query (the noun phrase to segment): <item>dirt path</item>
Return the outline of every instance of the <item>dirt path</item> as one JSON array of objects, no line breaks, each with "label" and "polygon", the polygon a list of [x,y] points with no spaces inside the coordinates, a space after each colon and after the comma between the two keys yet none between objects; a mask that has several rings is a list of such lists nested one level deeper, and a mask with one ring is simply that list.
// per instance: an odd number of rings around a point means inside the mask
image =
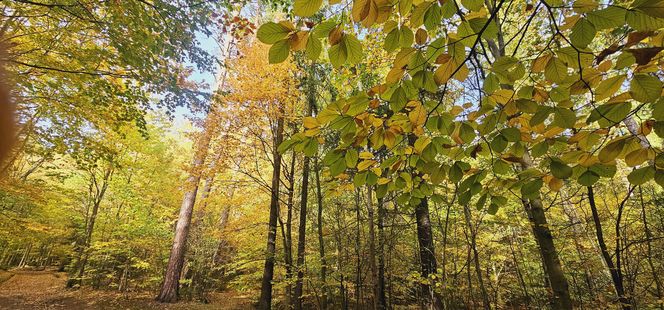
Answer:
[{"label": "dirt path", "polygon": [[152,294],[144,294],[138,293],[124,294],[113,291],[83,289],[79,290],[70,290],[65,287],[67,277],[65,273],[61,273],[49,271],[12,271],[13,276],[0,284],[0,309],[233,309],[252,309],[248,298],[230,293],[221,293],[213,295],[211,304],[205,304],[189,302],[185,302],[174,304],[161,304],[154,302]]}]

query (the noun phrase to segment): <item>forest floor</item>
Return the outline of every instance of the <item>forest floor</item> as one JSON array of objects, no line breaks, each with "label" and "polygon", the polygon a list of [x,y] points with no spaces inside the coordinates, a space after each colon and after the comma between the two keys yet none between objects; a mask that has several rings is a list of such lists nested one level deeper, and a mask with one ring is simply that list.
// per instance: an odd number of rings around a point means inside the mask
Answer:
[{"label": "forest floor", "polygon": [[207,304],[192,302],[182,302],[174,304],[162,304],[154,302],[154,292],[139,293],[135,292],[129,293],[124,293],[113,291],[82,289],[73,290],[65,288],[67,277],[66,273],[51,271],[27,271],[17,270],[8,272],[0,270],[0,309],[233,309],[251,309],[251,300],[246,297],[232,292],[219,293],[211,295],[211,303]]}]

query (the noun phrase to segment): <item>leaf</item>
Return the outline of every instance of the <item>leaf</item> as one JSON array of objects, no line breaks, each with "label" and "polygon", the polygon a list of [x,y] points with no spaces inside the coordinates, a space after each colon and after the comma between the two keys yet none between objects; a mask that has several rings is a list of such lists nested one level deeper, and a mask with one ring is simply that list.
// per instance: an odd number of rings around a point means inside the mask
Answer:
[{"label": "leaf", "polygon": [[546,79],[555,83],[560,83],[564,81],[567,77],[567,67],[564,62],[563,62],[558,58],[551,58],[549,62],[545,68],[545,77]]},{"label": "leaf", "polygon": [[574,128],[576,121],[576,114],[571,109],[561,108],[556,108],[554,112],[554,120],[553,124],[561,128]]},{"label": "leaf", "polygon": [[509,127],[502,130],[501,131],[501,135],[502,135],[510,142],[517,142],[521,140],[521,131],[517,128],[511,127]]},{"label": "leaf", "polygon": [[646,74],[636,74],[633,78],[630,87],[630,93],[635,100],[646,103],[648,102],[652,102],[660,98],[662,90],[662,82],[656,77]]},{"label": "leaf", "polygon": [[527,198],[532,199],[538,196],[539,195],[539,191],[543,184],[543,180],[541,178],[537,178],[535,179],[530,181],[524,184],[521,188],[521,193],[524,198]]},{"label": "leaf", "polygon": [[625,163],[630,167],[634,167],[641,164],[647,160],[649,159],[650,153],[650,149],[642,148],[644,149],[638,149],[631,152],[625,156]]},{"label": "leaf", "polygon": [[346,165],[349,168],[355,168],[359,158],[358,151],[354,149],[351,149],[347,150],[345,155],[344,157]]},{"label": "leaf", "polygon": [[472,126],[471,126],[465,122],[464,122],[460,124],[459,134],[460,138],[466,143],[469,143],[473,141],[476,135],[474,130]]},{"label": "leaf", "polygon": [[262,42],[266,44],[273,44],[277,42],[282,40],[287,37],[291,30],[283,25],[278,23],[271,22],[267,22],[259,27],[257,34],[257,38]]},{"label": "leaf", "polygon": [[581,174],[577,180],[580,185],[587,186],[591,186],[596,183],[599,179],[599,175],[594,172],[590,170],[586,170],[585,172]]},{"label": "leaf", "polygon": [[359,40],[354,36],[349,34],[343,35],[342,41],[345,45],[347,50],[348,60],[349,64],[357,64],[362,60],[363,54],[362,50],[362,46]]},{"label": "leaf", "polygon": [[640,185],[644,184],[650,180],[655,176],[655,171],[654,167],[650,166],[646,166],[638,169],[633,170],[627,177],[629,182],[634,185]]},{"label": "leaf", "polygon": [[298,16],[307,17],[315,14],[320,8],[322,4],[323,0],[295,0],[293,6],[293,13]]},{"label": "leaf", "polygon": [[590,44],[596,35],[596,31],[595,27],[591,22],[586,19],[580,19],[574,26],[570,35],[570,39],[573,45],[578,48],[584,48]]},{"label": "leaf", "polygon": [[572,176],[572,168],[560,160],[558,159],[552,159],[550,165],[550,170],[553,176],[559,179],[566,179]]},{"label": "leaf", "polygon": [[595,27],[598,30],[620,27],[624,25],[625,23],[626,10],[625,9],[613,6],[606,7],[607,8],[586,13],[586,17]]},{"label": "leaf", "polygon": [[269,63],[272,64],[280,63],[284,61],[288,58],[289,52],[289,45],[288,40],[281,40],[272,45],[269,50]]},{"label": "leaf", "polygon": [[632,11],[627,11],[626,18],[627,24],[633,28],[638,31],[654,31],[664,27],[664,18],[659,18],[648,15],[643,12],[634,10]]},{"label": "leaf", "polygon": [[651,16],[660,18],[664,18],[664,1],[658,0],[637,0],[632,3],[632,8],[636,9],[642,12]]},{"label": "leaf", "polygon": [[599,152],[598,157],[600,161],[605,163],[610,162],[617,158],[623,150],[626,144],[626,138],[620,138],[609,143]]},{"label": "leaf", "polygon": [[319,39],[314,38],[310,37],[307,42],[305,50],[305,53],[308,58],[314,61],[318,59],[322,51],[322,45]]},{"label": "leaf", "polygon": [[622,75],[615,76],[607,79],[601,82],[596,88],[594,92],[596,101],[600,101],[607,98],[611,97],[615,92],[619,90],[626,77],[623,73]]},{"label": "leaf", "polygon": [[330,175],[333,177],[338,175],[345,171],[346,168],[346,164],[344,160],[340,158],[334,162],[332,164],[330,167]]}]

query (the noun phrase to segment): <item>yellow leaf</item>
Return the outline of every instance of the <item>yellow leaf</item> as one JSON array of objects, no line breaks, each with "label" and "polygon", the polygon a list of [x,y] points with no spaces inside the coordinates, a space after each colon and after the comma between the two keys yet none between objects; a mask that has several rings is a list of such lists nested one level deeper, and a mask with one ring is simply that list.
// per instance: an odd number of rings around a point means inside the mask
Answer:
[{"label": "yellow leaf", "polygon": [[370,167],[371,166],[377,162],[374,160],[363,160],[362,162],[358,163],[357,167],[358,171],[363,171]]},{"label": "yellow leaf", "polygon": [[309,116],[303,119],[303,124],[306,129],[310,129],[319,127],[319,124],[317,119],[313,117]]},{"label": "yellow leaf", "polygon": [[419,154],[421,154],[426,146],[431,142],[431,138],[424,136],[422,137],[420,137],[415,141],[414,146],[415,151]]},{"label": "yellow leaf", "polygon": [[373,153],[366,151],[362,151],[364,152],[360,152],[359,157],[361,159],[370,159],[374,157]]},{"label": "yellow leaf", "polygon": [[423,125],[424,125],[425,122],[427,117],[427,112],[425,108],[420,104],[410,112],[409,113],[409,119],[413,127],[417,127]]}]

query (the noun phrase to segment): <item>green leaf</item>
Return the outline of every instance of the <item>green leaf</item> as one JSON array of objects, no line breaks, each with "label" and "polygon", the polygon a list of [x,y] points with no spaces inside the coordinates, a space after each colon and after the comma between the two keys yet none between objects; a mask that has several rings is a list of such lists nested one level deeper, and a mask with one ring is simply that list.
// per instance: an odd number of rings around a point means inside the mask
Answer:
[{"label": "green leaf", "polygon": [[502,130],[501,131],[501,135],[502,135],[510,142],[517,142],[521,140],[521,133],[519,129],[513,127],[509,127]]},{"label": "green leaf", "polygon": [[653,102],[661,97],[662,89],[662,82],[656,77],[646,74],[638,74],[634,76],[630,86],[630,93],[635,100],[646,103],[647,102]]},{"label": "green leaf", "polygon": [[587,186],[591,186],[596,183],[599,179],[599,175],[594,172],[590,170],[588,170],[579,176],[578,180],[577,180],[580,185]]},{"label": "green leaf", "polygon": [[315,14],[320,8],[322,4],[323,0],[295,0],[293,6],[293,13],[298,16],[307,17]]},{"label": "green leaf", "polygon": [[313,138],[309,138],[304,148],[304,153],[305,155],[310,157],[316,155],[316,154],[318,150],[318,143],[317,139]]},{"label": "green leaf", "polygon": [[460,129],[459,133],[460,137],[465,143],[469,143],[473,141],[476,135],[474,129],[468,123],[464,122],[460,124]]},{"label": "green leaf", "polygon": [[586,122],[590,123],[597,120],[599,125],[604,128],[610,127],[619,124],[631,111],[631,103],[623,102],[615,103],[601,105],[596,107],[591,113],[588,118]]},{"label": "green leaf", "polygon": [[550,170],[553,176],[554,176],[559,179],[566,179],[572,176],[572,168],[570,167],[559,159],[552,159],[550,165]]},{"label": "green leaf", "polygon": [[449,179],[449,180],[455,183],[459,181],[460,181],[463,176],[463,172],[458,162],[455,162],[450,168],[448,175]]},{"label": "green leaf", "polygon": [[624,74],[622,74],[607,79],[601,82],[596,88],[594,92],[595,98],[596,101],[600,101],[604,99],[608,98],[614,95],[620,88],[626,77]]},{"label": "green leaf", "polygon": [[584,48],[590,44],[596,35],[596,31],[595,27],[591,22],[586,19],[582,19],[578,20],[574,26],[570,35],[570,39],[573,45],[578,48]]},{"label": "green leaf", "polygon": [[655,175],[655,171],[654,167],[650,166],[646,166],[638,169],[633,170],[627,177],[629,182],[634,185],[641,185],[647,182],[652,179]]},{"label": "green leaf", "polygon": [[543,155],[548,151],[549,145],[546,140],[536,144],[532,147],[531,151],[531,155],[534,157],[539,157]]},{"label": "green leaf", "polygon": [[288,58],[289,52],[289,47],[288,40],[281,40],[272,45],[269,50],[269,63],[272,64],[280,63],[284,61]]},{"label": "green leaf", "polygon": [[558,58],[553,57],[555,58],[551,58],[545,67],[545,71],[544,74],[546,79],[555,83],[560,83],[564,81],[567,77],[567,65],[562,61]]},{"label": "green leaf", "polygon": [[625,23],[626,10],[625,9],[613,6],[610,6],[604,9],[590,12],[586,13],[587,18],[595,27],[598,30],[620,27],[624,25]]},{"label": "green leaf", "polygon": [[354,149],[348,149],[346,153],[344,159],[345,157],[346,166],[349,168],[354,168],[356,167],[359,156],[358,151]]},{"label": "green leaf", "polygon": [[627,24],[633,28],[638,31],[654,31],[664,27],[664,18],[659,18],[647,15],[647,14],[640,11],[627,11],[626,18]]},{"label": "green leaf", "polygon": [[554,112],[554,120],[553,124],[559,127],[564,128],[574,128],[576,121],[576,114],[571,109],[563,108],[556,108]]},{"label": "green leaf", "polygon": [[267,22],[259,27],[257,34],[257,38],[262,42],[266,44],[273,44],[287,37],[290,32],[290,29],[278,23],[271,22]]},{"label": "green leaf", "polygon": [[336,176],[340,174],[345,171],[346,167],[346,164],[344,160],[340,159],[339,159],[333,163],[330,167],[330,173],[332,177]]},{"label": "green leaf", "polygon": [[507,140],[504,136],[499,134],[492,140],[490,145],[492,150],[496,152],[500,152],[504,151],[508,144]]},{"label": "green leaf", "polygon": [[359,40],[354,36],[349,34],[345,34],[342,40],[347,48],[348,62],[351,64],[356,64],[361,61],[363,57],[362,46]]},{"label": "green leaf", "polygon": [[664,18],[664,1],[658,0],[636,0],[632,3],[631,7],[651,16],[654,17]]},{"label": "green leaf", "polygon": [[501,159],[497,159],[493,162],[492,169],[493,167],[493,172],[499,175],[504,175],[508,173],[509,173],[511,167],[508,163]]},{"label": "green leaf", "polygon": [[626,138],[620,138],[609,143],[599,152],[598,157],[600,161],[605,163],[610,162],[617,158],[623,150],[626,144]]},{"label": "green leaf", "polygon": [[312,60],[317,60],[319,57],[321,53],[322,49],[322,45],[319,39],[313,38],[315,37],[310,36],[307,42],[305,50],[305,53],[308,58]]},{"label": "green leaf", "polygon": [[537,178],[535,179],[530,181],[524,184],[521,188],[521,193],[524,198],[527,198],[532,199],[538,196],[539,195],[539,191],[543,184],[543,180],[541,178]]},{"label": "green leaf", "polygon": [[368,174],[365,170],[364,172],[356,173],[354,177],[353,178],[353,182],[356,187],[360,187],[366,184],[367,178],[367,174]]}]

